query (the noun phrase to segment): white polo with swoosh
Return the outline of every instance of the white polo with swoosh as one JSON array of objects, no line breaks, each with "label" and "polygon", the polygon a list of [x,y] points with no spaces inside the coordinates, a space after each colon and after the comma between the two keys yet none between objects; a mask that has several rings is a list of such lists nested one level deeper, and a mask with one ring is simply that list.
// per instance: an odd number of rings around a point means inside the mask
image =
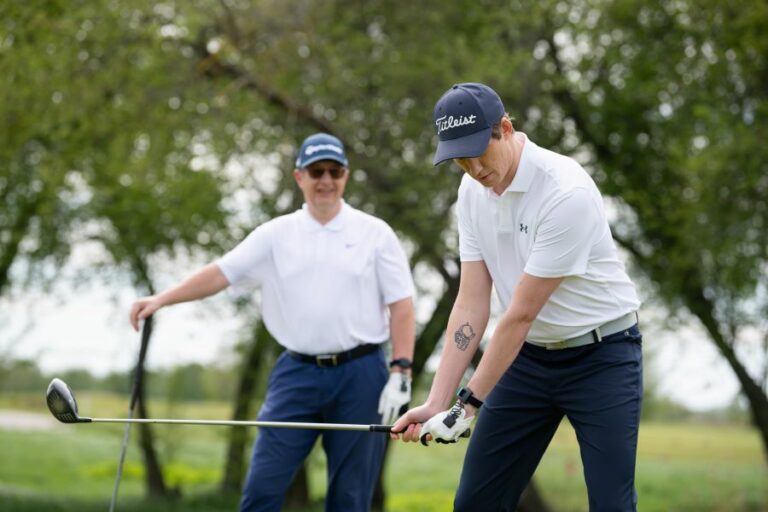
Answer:
[{"label": "white polo with swoosh", "polygon": [[524,273],[538,277],[565,277],[531,325],[527,340],[545,343],[558,341],[581,335],[607,322],[638,309],[640,304],[635,287],[628,276],[618,255],[605,213],[602,197],[591,177],[575,160],[540,147],[529,140],[525,134],[518,132],[514,135],[524,142],[521,158],[513,181],[500,196],[467,175],[463,177],[459,190],[457,208],[461,261],[484,261],[493,280],[495,290],[504,308],[508,308],[514,289]]},{"label": "white polo with swoosh", "polygon": [[383,221],[344,203],[338,215],[325,225],[319,224],[309,213],[305,204],[301,210],[274,219],[259,226],[238,245],[216,262],[235,290],[261,289],[261,306],[263,318],[269,331],[281,345],[293,351],[314,355],[345,351],[363,343],[384,343],[389,337],[389,313],[387,305],[412,296],[414,287],[406,255],[393,230]]}]

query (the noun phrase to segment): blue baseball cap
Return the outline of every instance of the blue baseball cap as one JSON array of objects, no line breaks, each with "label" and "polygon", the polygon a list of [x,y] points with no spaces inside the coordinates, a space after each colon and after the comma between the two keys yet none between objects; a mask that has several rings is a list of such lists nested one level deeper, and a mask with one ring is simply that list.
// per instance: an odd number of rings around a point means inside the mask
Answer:
[{"label": "blue baseball cap", "polygon": [[473,158],[483,154],[490,140],[493,125],[499,122],[505,113],[504,105],[497,93],[488,86],[478,83],[460,83],[452,86],[438,101],[435,106],[433,116],[439,140],[437,150],[433,159],[433,166],[454,158]]},{"label": "blue baseball cap", "polygon": [[316,133],[306,138],[301,145],[296,162],[296,168],[304,168],[315,162],[322,160],[333,160],[340,163],[345,167],[349,166],[342,142],[337,137],[324,133]]}]

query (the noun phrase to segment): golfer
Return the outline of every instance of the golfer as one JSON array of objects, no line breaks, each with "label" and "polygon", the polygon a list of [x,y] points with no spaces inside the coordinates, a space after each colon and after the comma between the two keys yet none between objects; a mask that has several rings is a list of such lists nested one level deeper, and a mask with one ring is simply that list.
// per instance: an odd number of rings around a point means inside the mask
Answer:
[{"label": "golfer", "polygon": [[[634,476],[642,391],[641,335],[637,325],[638,296],[619,258],[608,224],[601,196],[592,179],[576,161],[535,145],[524,133],[517,132],[497,93],[483,84],[465,83],[452,86],[438,101],[433,113],[439,141],[433,164],[452,159],[465,173],[458,192],[457,210],[461,267],[460,287],[448,322],[445,347],[426,403],[407,412],[393,427],[407,440],[454,442],[477,415],[454,502],[454,511],[510,511],[514,509],[564,415],[574,427],[580,447],[591,511],[636,511]],[[455,399],[455,393],[487,326],[492,288],[505,309],[474,373]]]},{"label": "golfer", "polygon": [[[306,202],[300,210],[264,223],[221,259],[208,265],[172,289],[134,302],[129,319],[136,330],[140,321],[163,306],[200,299],[232,286],[242,289],[261,287],[262,316],[270,333],[286,350],[279,356],[270,377],[266,396],[258,420],[368,424],[382,422],[391,424],[411,398],[410,366],[414,347],[414,288],[407,258],[392,229],[385,222],[347,205],[342,198],[349,175],[348,162],[342,143],[335,137],[322,133],[309,136],[301,146],[293,174]],[[326,511],[368,511],[381,465],[386,437],[362,432],[324,431],[321,438],[328,465]],[[280,511],[285,493],[293,477],[313,447],[320,431],[264,428],[259,430],[241,502],[241,511]],[[392,353],[389,371],[382,346],[391,337]]]}]

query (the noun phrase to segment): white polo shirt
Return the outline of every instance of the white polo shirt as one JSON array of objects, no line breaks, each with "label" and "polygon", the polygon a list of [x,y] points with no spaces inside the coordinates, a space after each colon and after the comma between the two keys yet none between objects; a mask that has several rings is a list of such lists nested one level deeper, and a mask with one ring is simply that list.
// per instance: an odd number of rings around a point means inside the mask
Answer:
[{"label": "white polo shirt", "polygon": [[363,343],[381,343],[389,339],[389,314],[387,305],[414,295],[414,288],[407,258],[393,230],[384,221],[344,204],[339,214],[326,225],[319,224],[304,207],[296,212],[276,218],[258,227],[236,247],[216,262],[231,285],[242,290],[257,287],[262,288],[262,315],[267,328],[280,344],[293,351],[315,355],[345,351]]},{"label": "white polo shirt", "polygon": [[555,342],[583,334],[606,322],[638,309],[640,303],[635,288],[618,256],[606,217],[602,198],[594,182],[584,169],[574,160],[537,146],[522,133],[518,131],[515,136],[525,142],[514,180],[500,196],[467,175],[463,177],[459,190],[457,206],[461,261],[484,261],[492,277],[495,289],[504,308],[508,307],[515,288],[524,273],[539,277],[565,277],[532,324],[527,339],[538,342]]}]

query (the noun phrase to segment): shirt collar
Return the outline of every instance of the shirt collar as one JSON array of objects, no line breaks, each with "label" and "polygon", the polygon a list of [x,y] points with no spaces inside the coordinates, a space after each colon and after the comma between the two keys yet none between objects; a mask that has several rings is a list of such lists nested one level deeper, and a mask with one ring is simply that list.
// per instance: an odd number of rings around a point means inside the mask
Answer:
[{"label": "shirt collar", "polygon": [[[527,136],[525,133],[517,131],[515,136],[524,142],[523,148],[521,152],[520,159],[513,179],[502,195],[508,192],[526,192],[529,190],[535,175],[535,164],[532,162],[533,154],[538,148]],[[485,189],[489,195],[496,195],[491,188]]]},{"label": "shirt collar", "polygon": [[318,222],[310,213],[307,204],[303,203],[300,213],[305,231],[313,232],[323,230],[327,230],[336,232],[342,230],[348,217],[350,208],[343,199],[341,199],[342,205],[340,210],[334,218],[324,225]]}]

